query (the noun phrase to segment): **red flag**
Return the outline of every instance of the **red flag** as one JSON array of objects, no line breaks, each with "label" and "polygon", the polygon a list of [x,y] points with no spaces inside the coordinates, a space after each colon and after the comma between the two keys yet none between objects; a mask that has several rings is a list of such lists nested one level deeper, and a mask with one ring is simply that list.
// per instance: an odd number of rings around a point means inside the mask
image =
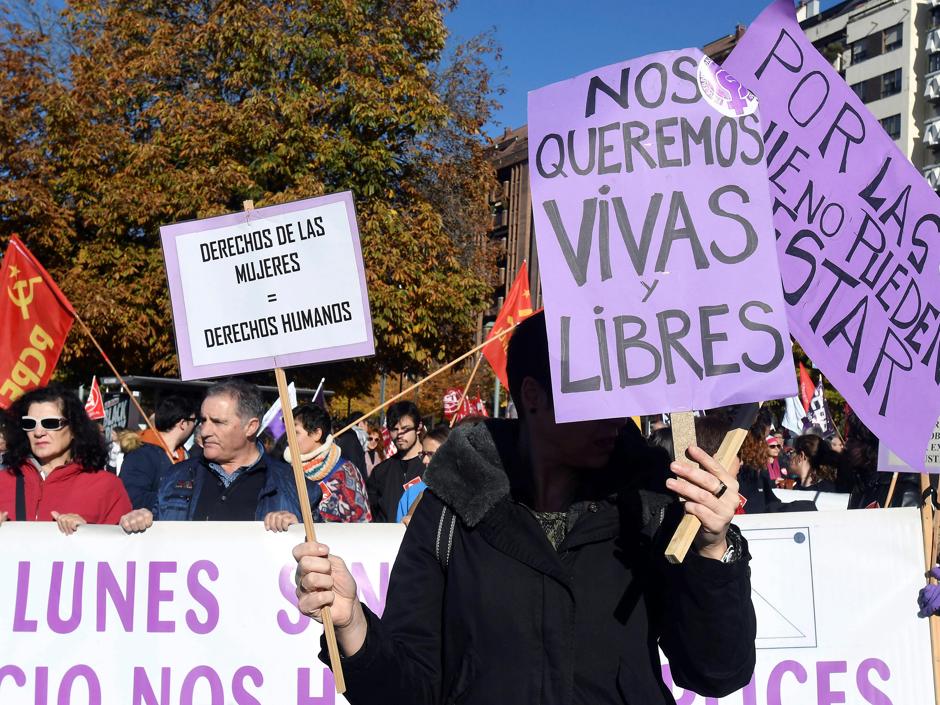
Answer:
[{"label": "red flag", "polygon": [[397,448],[388,429],[383,425],[380,430],[380,433],[382,437],[382,443],[385,450],[385,457],[389,458],[397,452]]},{"label": "red flag", "polygon": [[103,405],[103,401],[96,376],[94,376],[89,395],[85,403],[85,410],[89,418],[93,421],[101,420],[105,418],[105,414]]},{"label": "red flag", "polygon": [[504,333],[511,327],[533,314],[528,271],[526,262],[523,262],[493,326],[487,340],[499,337],[499,342],[486,345],[483,349],[483,354],[490,364],[495,374],[502,384],[508,389],[508,381],[506,369],[508,345],[511,333]]},{"label": "red flag", "polygon": [[0,269],[0,281],[4,290],[0,297],[0,407],[7,408],[17,398],[27,391],[45,385],[51,377],[74,319],[74,309],[49,275],[15,235],[11,239]]},{"label": "red flag", "polygon": [[810,404],[815,392],[815,386],[812,381],[808,372],[800,361],[799,366],[799,386],[800,398],[805,411],[809,412]]},{"label": "red flag", "polygon": [[446,391],[443,399],[444,413],[445,420],[450,421],[454,418],[454,424],[466,417],[474,414],[469,394],[462,398],[463,390],[458,388],[451,388]]}]

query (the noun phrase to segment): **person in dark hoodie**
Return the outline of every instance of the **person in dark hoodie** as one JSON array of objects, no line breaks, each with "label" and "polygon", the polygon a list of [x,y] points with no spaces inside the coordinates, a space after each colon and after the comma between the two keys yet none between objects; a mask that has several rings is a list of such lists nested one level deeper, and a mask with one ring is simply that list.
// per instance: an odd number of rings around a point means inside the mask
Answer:
[{"label": "person in dark hoodie", "polygon": [[[347,685],[346,699],[354,705],[386,703],[489,705],[502,702],[548,705],[579,703],[675,704],[662,678],[659,648],[667,654],[674,683],[706,696],[723,697],[750,682],[755,662],[756,621],[751,600],[747,543],[730,523],[737,504],[737,482],[712,458],[696,447],[688,453],[702,468],[671,467],[678,477],[667,478],[666,466],[655,461],[635,426],[622,419],[557,424],[554,417],[544,316],[538,313],[518,326],[509,343],[508,372],[511,394],[520,413],[519,421],[489,419],[457,428],[437,451],[424,476],[428,488],[409,525],[392,572],[383,617],[377,617],[357,599],[357,587],[343,560],[315,541],[296,546],[299,609],[318,620],[322,607],[330,604]],[[704,524],[683,564],[668,564],[662,552],[684,512],[696,515]],[[673,492],[689,500],[680,506]]]},{"label": "person in dark hoodie", "polygon": [[125,456],[122,464],[120,478],[126,488],[134,509],[154,509],[161,483],[174,464],[181,462],[187,458],[184,445],[193,433],[196,426],[196,409],[193,403],[181,397],[171,396],[161,400],[154,415],[155,432],[149,428],[141,434],[142,445]]}]

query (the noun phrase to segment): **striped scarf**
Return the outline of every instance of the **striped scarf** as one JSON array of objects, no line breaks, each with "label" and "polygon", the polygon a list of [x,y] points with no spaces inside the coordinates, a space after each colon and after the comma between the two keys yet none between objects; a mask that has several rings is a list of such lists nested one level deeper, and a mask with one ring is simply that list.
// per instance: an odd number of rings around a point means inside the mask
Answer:
[{"label": "striped scarf", "polygon": [[[339,447],[334,444],[332,435],[328,435],[325,442],[315,450],[307,454],[301,454],[300,458],[303,465],[304,475],[311,481],[318,482],[327,477],[339,461],[341,453]],[[286,462],[291,463],[291,456],[289,447],[284,450],[284,458]]]}]

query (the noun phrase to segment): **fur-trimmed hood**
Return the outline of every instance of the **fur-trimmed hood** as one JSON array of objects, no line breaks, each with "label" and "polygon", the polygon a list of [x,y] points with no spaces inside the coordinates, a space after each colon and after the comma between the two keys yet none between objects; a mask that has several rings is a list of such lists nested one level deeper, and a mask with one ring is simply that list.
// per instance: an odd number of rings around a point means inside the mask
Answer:
[{"label": "fur-trimmed hood", "polygon": [[[520,426],[519,421],[492,419],[458,426],[435,454],[423,478],[433,493],[452,509],[466,526],[475,527],[493,507],[512,494],[516,496],[532,482],[518,453]],[[669,460],[664,461],[648,448],[635,426],[628,425],[622,433],[607,472],[601,472],[593,493],[597,496],[619,495],[628,490],[628,501],[635,502],[641,526],[658,525],[662,518],[661,509],[673,502],[673,497],[665,492],[666,466]]]},{"label": "fur-trimmed hood", "polygon": [[458,515],[465,525],[473,527],[501,500],[509,495],[511,486],[506,467],[512,464],[516,451],[519,428],[518,422],[510,420],[490,420],[484,422],[464,424],[454,429],[442,446],[437,451],[423,477],[429,488]]}]

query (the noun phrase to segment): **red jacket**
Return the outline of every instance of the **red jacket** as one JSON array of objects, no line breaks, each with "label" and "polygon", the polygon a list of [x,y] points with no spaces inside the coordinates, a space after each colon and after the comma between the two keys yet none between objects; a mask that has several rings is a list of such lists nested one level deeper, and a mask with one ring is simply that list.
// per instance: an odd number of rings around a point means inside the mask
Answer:
[{"label": "red jacket", "polygon": [[[26,513],[28,520],[52,521],[51,512],[79,514],[89,524],[117,524],[122,516],[131,510],[132,506],[122,482],[114,475],[106,471],[83,471],[78,464],[73,462],[55,469],[44,481],[38,470],[31,464],[23,465]],[[5,468],[0,471],[0,511],[8,512],[8,520],[15,520],[16,477],[12,470]]]}]

